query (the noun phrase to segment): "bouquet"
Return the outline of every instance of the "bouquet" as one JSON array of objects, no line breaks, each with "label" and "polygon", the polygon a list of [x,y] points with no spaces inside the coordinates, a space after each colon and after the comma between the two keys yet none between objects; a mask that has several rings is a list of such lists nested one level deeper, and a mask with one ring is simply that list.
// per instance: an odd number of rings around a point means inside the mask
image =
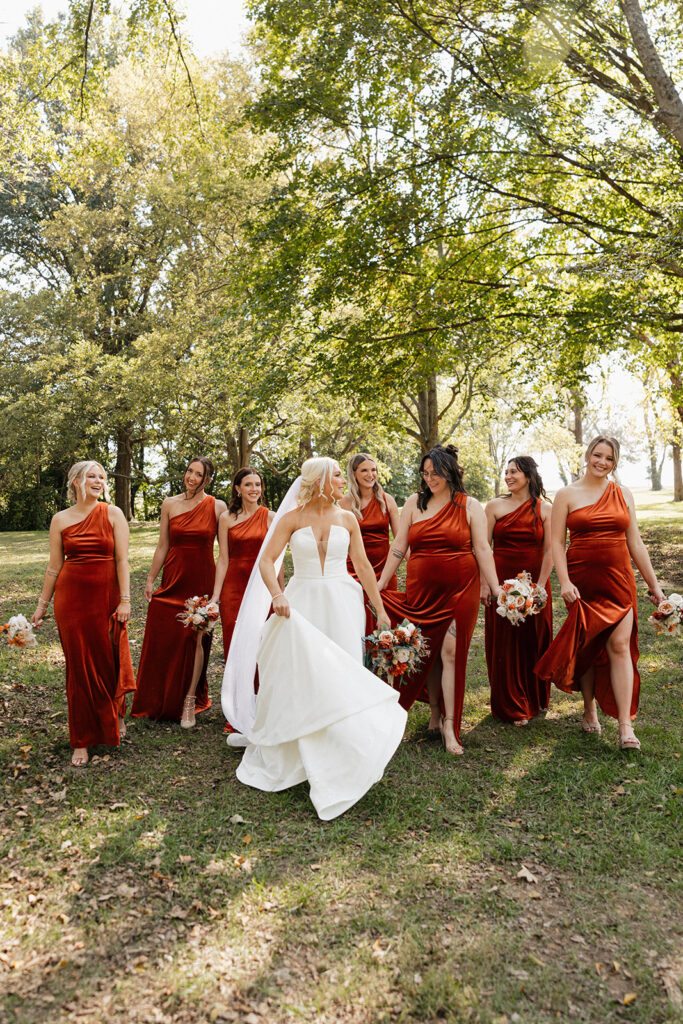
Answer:
[{"label": "bouquet", "polygon": [[531,615],[538,614],[544,607],[547,601],[547,592],[541,587],[534,583],[528,571],[523,571],[514,578],[503,581],[498,597],[496,613],[505,618],[513,625],[517,625],[524,621]]},{"label": "bouquet", "polygon": [[189,627],[198,632],[211,632],[215,626],[219,616],[219,607],[217,603],[208,601],[208,594],[202,597],[196,596],[186,599],[183,611],[177,617],[185,627]]},{"label": "bouquet", "polygon": [[8,645],[20,648],[37,646],[37,640],[34,633],[32,624],[22,615],[18,615],[10,618],[8,623],[0,626],[0,634],[6,634]]},{"label": "bouquet", "polygon": [[672,635],[678,632],[679,627],[683,621],[683,596],[676,593],[672,593],[669,598],[660,603],[656,611],[647,620],[654,626],[658,636],[664,634]]},{"label": "bouquet", "polygon": [[396,681],[403,682],[420,664],[429,651],[429,646],[418,627],[405,619],[398,626],[389,630],[376,630],[364,638],[365,652],[364,662],[366,667],[379,677],[392,684]]}]

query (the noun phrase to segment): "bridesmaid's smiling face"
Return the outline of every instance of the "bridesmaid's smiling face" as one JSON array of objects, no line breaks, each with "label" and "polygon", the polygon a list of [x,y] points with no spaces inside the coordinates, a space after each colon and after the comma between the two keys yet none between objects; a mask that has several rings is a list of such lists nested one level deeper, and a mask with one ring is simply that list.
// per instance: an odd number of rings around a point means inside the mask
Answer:
[{"label": "bridesmaid's smiling face", "polygon": [[252,473],[242,478],[236,490],[242,499],[254,504],[258,503],[262,493],[261,477],[256,473]]},{"label": "bridesmaid's smiling face", "polygon": [[525,489],[528,485],[528,479],[524,473],[518,468],[515,461],[511,460],[507,465],[505,471],[505,482],[511,494],[516,494]]},{"label": "bridesmaid's smiling face", "polygon": [[365,460],[355,469],[355,478],[360,487],[364,487],[368,489],[372,489],[377,481],[378,475],[377,468],[374,462],[370,460]]},{"label": "bridesmaid's smiling face", "polygon": [[103,470],[96,466],[88,470],[78,483],[82,482],[88,499],[94,498],[97,499],[103,494],[106,482],[106,475]]},{"label": "bridesmaid's smiling face", "polygon": [[610,444],[603,443],[599,443],[592,451],[587,462],[587,468],[597,475],[603,477],[610,473],[614,468],[615,462],[614,453]]},{"label": "bridesmaid's smiling face", "polygon": [[449,490],[449,486],[445,478],[439,475],[435,472],[433,463],[431,459],[426,459],[423,466],[421,473],[422,478],[433,495],[435,496],[439,495],[443,492]]},{"label": "bridesmaid's smiling face", "polygon": [[201,462],[193,461],[189,465],[185,473],[184,480],[184,486],[187,494],[194,496],[197,492],[203,486],[205,478],[205,467]]}]

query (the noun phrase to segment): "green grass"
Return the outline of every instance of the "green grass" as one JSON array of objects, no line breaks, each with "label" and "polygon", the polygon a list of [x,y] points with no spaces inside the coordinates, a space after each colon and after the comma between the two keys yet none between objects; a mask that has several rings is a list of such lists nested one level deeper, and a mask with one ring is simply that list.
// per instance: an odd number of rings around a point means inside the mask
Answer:
[{"label": "green grass", "polygon": [[[481,619],[473,642],[465,710],[465,757],[451,760],[439,746],[423,741],[427,712],[418,706],[410,714],[406,737],[383,780],[350,812],[330,824],[317,821],[303,785],[282,794],[263,794],[239,785],[233,774],[240,755],[225,748],[218,703],[187,733],[174,726],[134,721],[120,750],[97,749],[86,771],[70,769],[62,658],[53,622],[42,631],[39,649],[0,654],[0,752],[6,772],[0,812],[2,1021],[51,1024],[64,1021],[187,1024],[209,1021],[482,1022],[630,1021],[645,1024],[681,1021],[680,807],[683,790],[680,755],[682,640],[655,639],[646,624],[647,606],[641,601],[641,712],[637,723],[643,754],[622,754],[616,748],[616,726],[608,720],[601,740],[581,734],[579,701],[554,690],[549,714],[521,731],[494,722],[489,714]],[[47,534],[0,534],[1,613],[32,612],[45,563]],[[666,589],[683,590],[680,562],[681,520],[668,514],[674,506],[648,502],[641,523]],[[133,652],[139,652],[144,620],[142,590],[157,531],[147,526],[132,530]],[[221,668],[218,637],[211,661],[210,689],[218,702]],[[517,878],[523,864],[537,881]]]}]

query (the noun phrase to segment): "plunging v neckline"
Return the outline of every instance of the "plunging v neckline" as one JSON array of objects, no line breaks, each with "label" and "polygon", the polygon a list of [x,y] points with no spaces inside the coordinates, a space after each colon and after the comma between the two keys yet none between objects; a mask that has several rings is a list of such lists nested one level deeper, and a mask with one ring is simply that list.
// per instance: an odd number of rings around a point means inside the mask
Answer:
[{"label": "plunging v neckline", "polygon": [[302,528],[298,528],[295,532],[299,532],[302,530],[310,530],[316,545],[319,560],[321,569],[321,575],[324,577],[331,530],[336,527],[343,530],[346,528],[335,523],[332,523],[329,528],[324,549],[324,559],[320,557],[321,553],[320,549],[322,545],[322,541],[318,542],[313,528],[310,524]]}]

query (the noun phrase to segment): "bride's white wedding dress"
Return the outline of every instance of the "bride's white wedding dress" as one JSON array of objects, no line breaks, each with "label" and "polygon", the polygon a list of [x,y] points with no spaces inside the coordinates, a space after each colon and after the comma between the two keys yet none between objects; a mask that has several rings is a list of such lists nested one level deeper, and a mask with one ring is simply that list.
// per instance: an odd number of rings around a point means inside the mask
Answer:
[{"label": "bride's white wedding dress", "polygon": [[289,539],[295,571],[285,591],[292,610],[290,619],[272,615],[265,625],[258,655],[259,691],[256,700],[256,716],[237,775],[242,783],[267,791],[278,791],[309,780],[311,799],[320,818],[326,821],[339,815],[358,801],[379,778],[403,737],[407,714],[398,704],[398,693],[362,665],[362,638],[365,621],[361,586],[347,573],[346,564],[350,534],[345,528],[334,524],[330,530],[325,563],[322,567],[312,527],[297,529]]}]

